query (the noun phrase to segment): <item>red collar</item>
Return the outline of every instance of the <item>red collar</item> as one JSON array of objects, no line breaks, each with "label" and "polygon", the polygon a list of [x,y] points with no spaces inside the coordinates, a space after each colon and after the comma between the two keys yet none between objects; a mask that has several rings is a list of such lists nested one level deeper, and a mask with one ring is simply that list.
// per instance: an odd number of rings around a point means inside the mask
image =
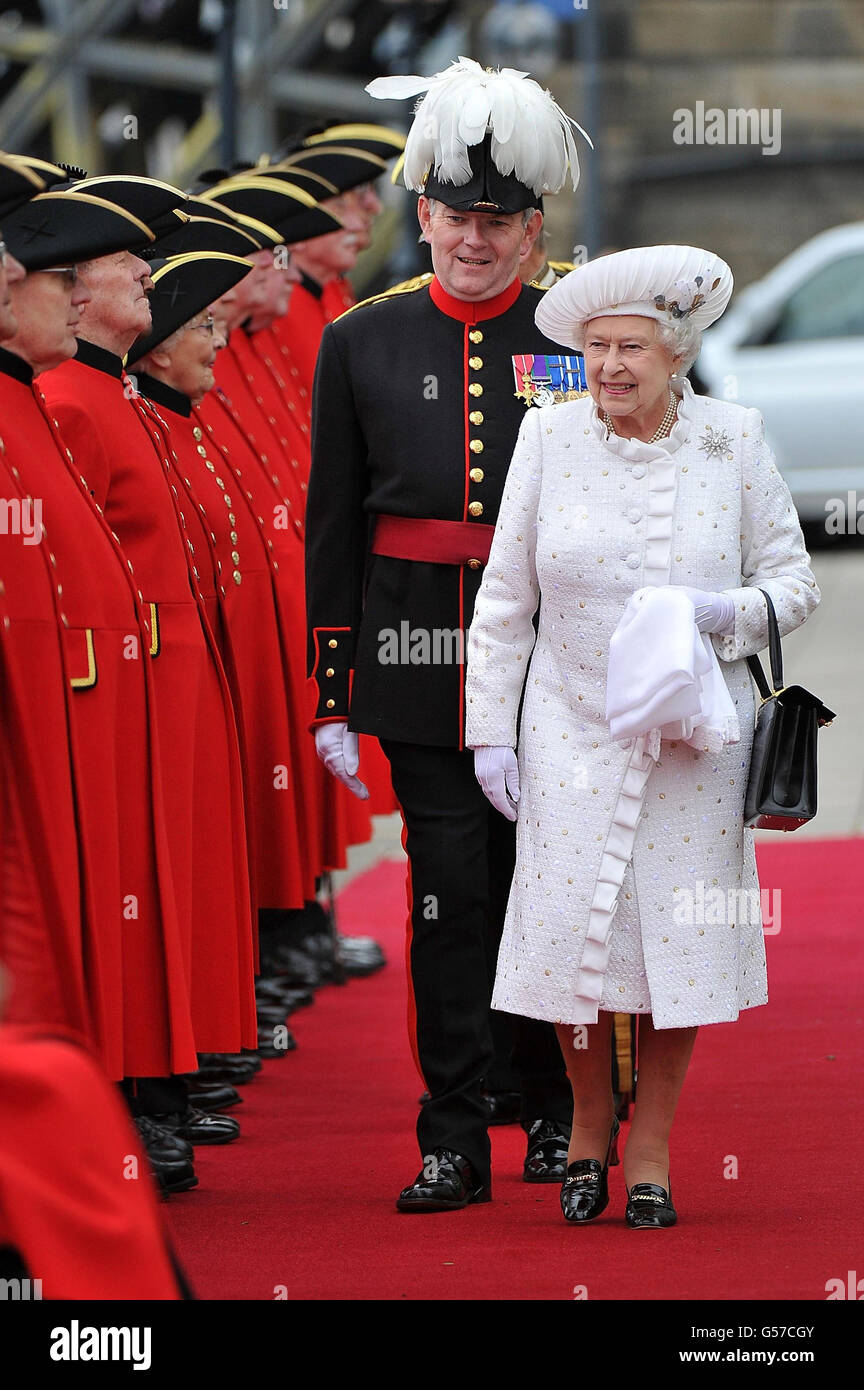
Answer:
[{"label": "red collar", "polygon": [[508,310],[518,298],[523,285],[517,276],[506,289],[493,298],[479,301],[468,301],[455,298],[444,289],[437,277],[433,278],[429,285],[429,294],[438,309],[447,315],[468,324],[479,322],[499,316]]}]

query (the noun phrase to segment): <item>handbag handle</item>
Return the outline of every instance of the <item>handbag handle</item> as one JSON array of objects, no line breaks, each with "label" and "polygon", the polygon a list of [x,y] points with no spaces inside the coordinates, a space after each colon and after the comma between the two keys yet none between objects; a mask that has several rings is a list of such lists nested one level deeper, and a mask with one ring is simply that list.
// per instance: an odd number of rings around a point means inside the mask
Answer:
[{"label": "handbag handle", "polygon": [[750,672],[764,700],[783,689],[783,671],[780,633],[773,602],[767,591],[760,589],[766,603],[767,611],[769,642],[769,653],[773,691],[769,686],[760,660],[755,654],[746,658]]}]

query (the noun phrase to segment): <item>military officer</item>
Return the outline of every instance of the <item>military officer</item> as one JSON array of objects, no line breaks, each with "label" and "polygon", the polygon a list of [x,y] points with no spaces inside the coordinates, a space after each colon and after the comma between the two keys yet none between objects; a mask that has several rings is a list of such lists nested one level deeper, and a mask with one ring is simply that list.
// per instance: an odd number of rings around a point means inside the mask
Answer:
[{"label": "military officer", "polygon": [[[488,938],[499,934],[513,866],[514,840],[507,820],[484,807],[464,739],[462,642],[487,557],[504,480],[522,415],[535,399],[562,397],[579,359],[566,362],[533,323],[541,291],[520,283],[518,269],[541,225],[537,199],[579,173],[570,120],[530,78],[486,71],[462,59],[434,79],[380,79],[369,87],[373,95],[409,95],[428,88],[405,146],[404,182],[422,193],[417,212],[436,272],[357,307],[325,329],[317,367],[313,413],[313,456],[307,512],[307,581],[310,671],[316,686],[315,738],[324,765],[359,794],[357,734],[377,734],[389,759],[405,823],[409,869],[411,978],[416,1019],[415,1052],[430,1094],[416,1126],[424,1170],[396,1201],[400,1211],[442,1211],[490,1199],[490,1152],[482,1081],[490,1065]],[[517,1019],[514,1061],[522,1080],[527,1181],[561,1181],[568,1135],[566,1083],[550,1032]],[[478,125],[464,124],[463,113],[481,108],[488,114]],[[518,123],[505,118],[516,100],[524,115]]]}]

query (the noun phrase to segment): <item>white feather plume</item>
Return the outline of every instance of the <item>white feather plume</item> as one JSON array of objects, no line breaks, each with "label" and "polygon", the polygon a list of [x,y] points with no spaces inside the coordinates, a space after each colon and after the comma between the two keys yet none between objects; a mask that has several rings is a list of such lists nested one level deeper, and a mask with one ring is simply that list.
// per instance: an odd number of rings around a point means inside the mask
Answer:
[{"label": "white feather plume", "polygon": [[406,187],[422,192],[430,167],[438,178],[460,187],[472,177],[468,149],[480,143],[491,132],[491,156],[502,175],[511,173],[538,196],[559,192],[570,173],[574,190],[579,182],[579,164],[573,129],[578,130],[593,150],[591,138],[527,73],[511,69],[487,70],[474,60],[461,57],[447,69],[430,77],[398,76],[374,79],[365,89],[375,98],[403,99],[423,94],[416,106],[404,153],[403,177]]}]

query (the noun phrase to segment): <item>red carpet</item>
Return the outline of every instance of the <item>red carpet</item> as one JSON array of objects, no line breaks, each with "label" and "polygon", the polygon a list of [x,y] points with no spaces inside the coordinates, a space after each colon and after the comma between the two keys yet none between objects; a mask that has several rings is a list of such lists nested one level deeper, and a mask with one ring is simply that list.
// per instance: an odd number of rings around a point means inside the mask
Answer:
[{"label": "red carpet", "polygon": [[[630,1232],[623,1224],[624,1192],[621,1168],[610,1171],[611,1206],[592,1227],[569,1228],[560,1215],[557,1186],[534,1188],[519,1181],[525,1139],[518,1127],[493,1129],[494,1202],[457,1213],[401,1217],[393,1207],[394,1196],[420,1169],[412,1128],[421,1085],[410,1059],[405,1030],[403,866],[386,863],[354,881],[340,899],[342,930],[375,932],[388,952],[390,967],[370,979],[320,991],[314,1006],[292,1017],[300,1050],[266,1065],[235,1112],[244,1132],[234,1146],[196,1151],[200,1189],[171,1199],[166,1209],[180,1257],[200,1299],[409,1300],[571,1300],[582,1285],[589,1299],[826,1299],[825,1282],[862,1267],[859,1182],[862,1169],[861,1085],[863,840],[787,842],[759,847],[762,886],[783,889],[781,932],[768,937],[770,1004],[742,1015],[739,1023],[705,1028],[699,1037],[673,1135],[672,1180],[680,1224],[671,1232]],[[724,1177],[733,1157],[738,1179]]]}]

